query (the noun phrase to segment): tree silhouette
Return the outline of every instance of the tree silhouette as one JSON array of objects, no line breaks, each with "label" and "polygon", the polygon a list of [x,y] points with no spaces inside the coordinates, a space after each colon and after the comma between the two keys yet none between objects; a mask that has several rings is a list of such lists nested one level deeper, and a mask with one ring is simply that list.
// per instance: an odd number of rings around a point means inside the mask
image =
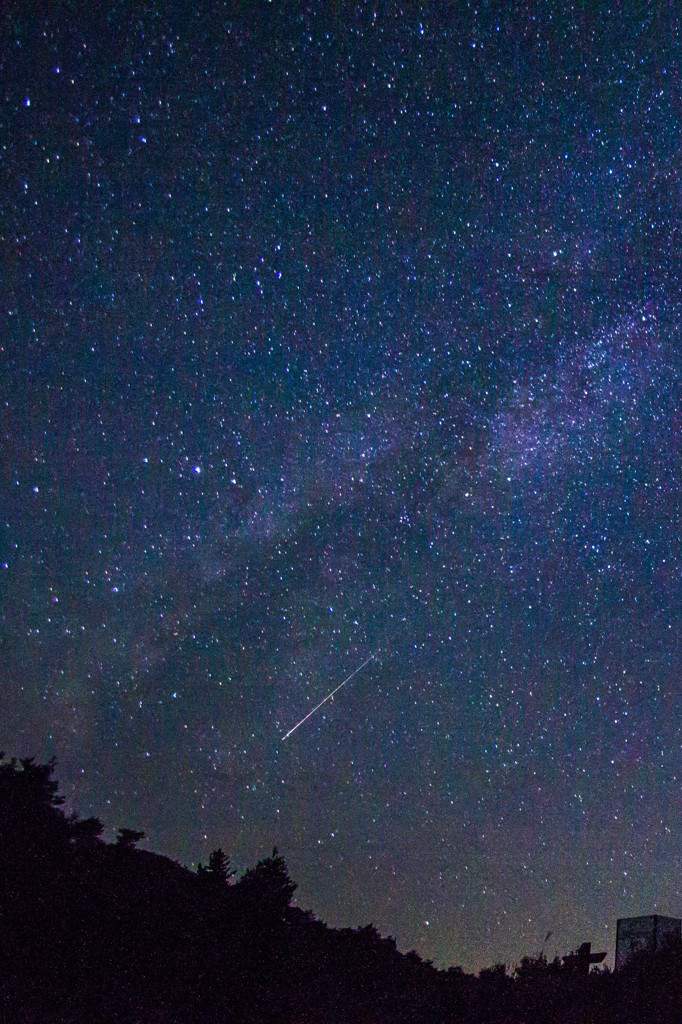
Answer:
[{"label": "tree silhouette", "polygon": [[291,903],[296,887],[277,848],[233,883],[229,857],[218,847],[196,873],[159,854],[134,850],[144,832],[121,827],[115,843],[104,843],[100,819],[65,817],[54,774],[55,761],[39,764],[32,758],[8,761],[0,757],[0,1021],[40,1024],[89,1020],[104,1024],[133,1021],[143,1024],[284,1024],[295,1020],[315,1024],[358,1022],[365,1024],[576,1024],[664,1024],[682,1020],[682,941],[670,939],[659,951],[637,953],[621,972],[593,969],[589,974],[572,968],[573,958],[524,957],[511,974],[502,963],[471,976],[456,967],[441,972],[414,952],[401,953],[392,937],[383,937],[375,927],[332,929]]},{"label": "tree silhouette", "polygon": [[223,881],[227,884],[230,877],[236,874],[236,870],[230,870],[230,859],[221,848],[218,848],[211,853],[209,859],[208,870],[215,876]]},{"label": "tree silhouette", "polygon": [[80,820],[74,815],[69,821],[71,840],[74,844],[88,846],[101,840],[101,836],[105,828],[99,818],[95,817]]},{"label": "tree silhouette", "polygon": [[230,884],[230,878],[236,874],[236,870],[230,868],[230,857],[223,852],[222,848],[216,848],[210,855],[207,868],[200,862],[197,869],[197,873],[203,880],[209,884],[215,884],[219,889]]},{"label": "tree silhouette", "polygon": [[297,886],[289,876],[284,858],[278,852],[275,846],[271,857],[260,860],[255,867],[247,870],[235,887],[245,905],[250,906],[254,913],[262,913],[268,917],[283,919]]},{"label": "tree silhouette", "polygon": [[64,800],[58,793],[58,783],[52,778],[56,762],[54,757],[44,764],[36,764],[34,757],[25,758],[18,762],[14,757],[8,762],[4,762],[4,754],[0,752],[0,855],[6,866],[20,854],[23,859],[50,859],[69,845],[69,826],[61,809]]},{"label": "tree silhouette", "polygon": [[139,831],[127,828],[119,828],[116,840],[116,845],[121,848],[128,850],[135,849],[136,844],[145,837],[144,831]]}]

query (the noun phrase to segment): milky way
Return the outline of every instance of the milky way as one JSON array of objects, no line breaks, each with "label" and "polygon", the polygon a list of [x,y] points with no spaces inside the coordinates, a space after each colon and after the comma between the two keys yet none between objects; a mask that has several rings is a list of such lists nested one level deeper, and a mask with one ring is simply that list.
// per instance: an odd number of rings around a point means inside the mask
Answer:
[{"label": "milky way", "polygon": [[[243,868],[278,844],[298,885],[297,900],[333,925],[374,924],[439,964],[475,968],[537,952],[549,929],[560,954],[586,940],[612,950],[617,916],[680,912],[679,706],[682,436],[679,17],[669,8],[488,4],[400,9],[395,5],[117,3],[30,12],[20,3],[6,3],[1,17],[2,103],[1,575],[3,679],[0,747],[12,754],[56,755],[70,809],[147,832],[148,846],[192,865],[222,845]],[[281,737],[378,648],[381,655],[282,744]]]}]

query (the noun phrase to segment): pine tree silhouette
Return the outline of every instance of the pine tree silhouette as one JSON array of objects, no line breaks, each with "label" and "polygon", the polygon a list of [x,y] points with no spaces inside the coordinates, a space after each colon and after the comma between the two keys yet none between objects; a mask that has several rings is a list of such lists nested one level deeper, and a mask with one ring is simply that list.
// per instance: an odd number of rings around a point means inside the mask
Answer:
[{"label": "pine tree silhouette", "polygon": [[129,850],[134,849],[139,841],[145,837],[144,831],[139,831],[127,828],[119,828],[116,840],[116,845],[124,849]]}]

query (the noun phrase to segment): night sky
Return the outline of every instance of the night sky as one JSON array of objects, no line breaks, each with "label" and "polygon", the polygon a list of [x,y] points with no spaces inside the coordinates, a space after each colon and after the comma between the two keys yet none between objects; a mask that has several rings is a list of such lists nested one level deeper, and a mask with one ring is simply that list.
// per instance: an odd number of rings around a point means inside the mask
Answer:
[{"label": "night sky", "polygon": [[[221,844],[243,869],[278,845],[298,886],[297,901],[334,927],[370,923],[441,966],[477,968],[540,951],[565,953],[585,939],[613,951],[617,916],[682,912],[680,655],[682,424],[682,13],[675,3],[459,2],[439,4],[200,2],[9,2],[0,14],[0,748],[13,755],[56,756],[68,810],[147,831],[146,847],[194,865]],[[375,657],[287,739],[282,736],[374,653]]]}]

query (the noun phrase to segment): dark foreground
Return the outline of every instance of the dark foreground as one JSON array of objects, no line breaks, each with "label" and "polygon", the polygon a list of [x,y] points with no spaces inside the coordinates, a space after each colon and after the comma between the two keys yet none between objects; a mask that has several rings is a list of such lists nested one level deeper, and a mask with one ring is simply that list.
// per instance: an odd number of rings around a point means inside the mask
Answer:
[{"label": "dark foreground", "polygon": [[234,882],[228,858],[218,849],[196,873],[167,858],[135,848],[143,833],[121,829],[116,844],[103,843],[101,821],[65,817],[52,763],[0,759],[0,1021],[6,1024],[55,1024],[59,1022],[149,1022],[187,1024],[335,1024],[439,1024],[443,1022],[481,1024],[644,1024],[682,1021],[682,945],[671,945],[654,956],[641,955],[619,974],[594,968],[590,974],[556,960],[525,958],[511,976],[501,964],[472,977],[458,968],[440,971],[414,953],[400,954],[393,939],[381,937],[374,927],[334,930],[291,903],[295,887],[277,850]]}]

